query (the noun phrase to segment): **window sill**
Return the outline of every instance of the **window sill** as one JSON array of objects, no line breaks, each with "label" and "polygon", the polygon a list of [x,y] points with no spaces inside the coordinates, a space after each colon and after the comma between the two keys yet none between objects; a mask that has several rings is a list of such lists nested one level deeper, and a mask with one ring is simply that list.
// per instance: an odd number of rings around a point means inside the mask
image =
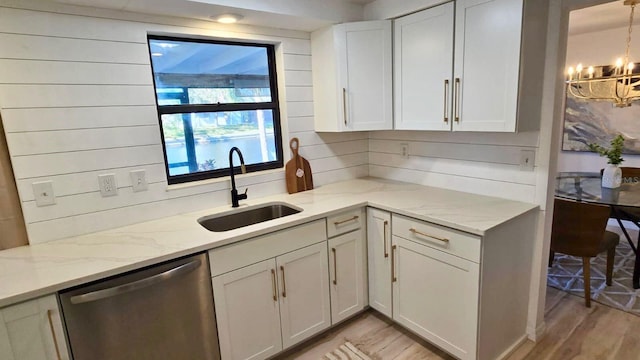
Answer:
[{"label": "window sill", "polygon": [[[202,180],[176,184],[167,185],[166,191],[168,192],[188,188],[192,188],[225,182],[230,182],[230,176],[224,176],[222,177]],[[263,176],[275,175],[281,173],[284,179],[284,168],[279,168],[268,170],[258,171],[245,174],[236,174],[236,181],[242,183],[247,182],[252,183],[248,180],[243,181],[240,179],[249,179],[254,177]]]}]

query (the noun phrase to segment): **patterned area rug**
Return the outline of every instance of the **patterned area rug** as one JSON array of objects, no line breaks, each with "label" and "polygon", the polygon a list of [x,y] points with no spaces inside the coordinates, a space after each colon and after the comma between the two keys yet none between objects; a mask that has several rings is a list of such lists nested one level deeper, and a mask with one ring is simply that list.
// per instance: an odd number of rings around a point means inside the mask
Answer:
[{"label": "patterned area rug", "polygon": [[[640,290],[634,290],[632,286],[632,277],[635,257],[631,248],[619,227],[615,226],[610,226],[606,229],[620,234],[620,244],[617,246],[613,273],[612,286],[606,286],[605,278],[606,272],[606,252],[591,260],[591,296],[594,301],[640,316]],[[582,262],[581,258],[557,253],[552,267],[548,269],[548,285],[584,298],[584,284],[582,276]],[[626,226],[632,239],[637,239],[638,231],[634,225]]]},{"label": "patterned area rug", "polygon": [[356,346],[351,343],[347,341],[342,345],[338,348],[324,355],[323,359],[328,360],[373,360],[356,347]]}]

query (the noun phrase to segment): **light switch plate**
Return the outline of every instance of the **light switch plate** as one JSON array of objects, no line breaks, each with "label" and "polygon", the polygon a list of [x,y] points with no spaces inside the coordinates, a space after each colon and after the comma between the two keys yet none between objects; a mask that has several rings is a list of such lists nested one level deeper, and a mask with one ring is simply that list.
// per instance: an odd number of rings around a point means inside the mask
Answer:
[{"label": "light switch plate", "polygon": [[118,189],[117,191],[117,186],[115,176],[115,174],[103,174],[98,176],[99,188],[103,197],[113,196],[117,195]]},{"label": "light switch plate", "polygon": [[523,171],[532,171],[534,170],[535,162],[535,151],[531,150],[521,150],[520,163],[520,170]]},{"label": "light switch plate", "polygon": [[130,172],[131,181],[132,183],[132,187],[134,192],[145,191],[148,189],[148,185],[146,177],[146,170],[142,169],[143,170],[135,170]]},{"label": "light switch plate", "polygon": [[44,181],[32,183],[32,186],[37,207],[52,205],[56,204],[52,181]]}]

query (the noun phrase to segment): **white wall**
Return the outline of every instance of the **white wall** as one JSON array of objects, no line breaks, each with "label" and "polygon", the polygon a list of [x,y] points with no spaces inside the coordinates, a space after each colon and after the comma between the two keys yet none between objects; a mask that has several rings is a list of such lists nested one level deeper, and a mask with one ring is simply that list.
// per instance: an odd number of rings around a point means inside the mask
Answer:
[{"label": "white wall", "polygon": [[[278,43],[279,83],[282,96],[282,113],[285,143],[285,161],[289,159],[288,138],[297,135],[302,145],[300,154],[310,160],[316,186],[368,174],[368,141],[366,133],[338,134],[316,134],[313,130],[313,112],[309,33],[243,26],[228,26],[207,22],[151,16],[62,5],[49,2],[0,0],[0,108],[30,240],[32,244],[230,203],[229,181],[225,179],[195,186],[167,187],[146,37],[147,32],[248,39]],[[286,191],[283,170],[238,177],[238,187],[248,186],[250,199]],[[40,208],[35,205],[32,182],[52,180],[57,204]],[[99,192],[97,175],[115,172],[119,190],[118,196],[102,198]],[[149,183],[149,191],[133,193],[128,171],[145,168]]]},{"label": "white wall", "polygon": [[[601,31],[572,35],[568,36],[566,64],[574,66],[578,63],[582,63],[586,66],[595,65],[614,64],[616,59],[624,56],[625,47],[628,28],[626,26],[618,28]],[[595,153],[589,152],[561,151],[558,161],[558,171],[597,171],[605,166],[608,161]],[[637,52],[640,47],[640,25],[633,26],[633,32],[631,48],[631,56],[638,56]],[[630,167],[640,167],[640,155],[623,155],[624,161],[622,165]]]}]

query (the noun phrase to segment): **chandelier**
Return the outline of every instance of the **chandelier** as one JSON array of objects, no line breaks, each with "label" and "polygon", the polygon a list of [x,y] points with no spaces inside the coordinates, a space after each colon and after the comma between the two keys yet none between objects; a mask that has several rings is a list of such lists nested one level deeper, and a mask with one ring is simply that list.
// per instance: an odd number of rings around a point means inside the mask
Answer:
[{"label": "chandelier", "polygon": [[626,107],[631,106],[632,101],[640,100],[640,72],[634,72],[634,63],[629,60],[632,28],[635,6],[640,0],[625,0],[623,5],[629,5],[631,8],[629,19],[628,33],[624,58],[619,58],[614,65],[604,66],[590,66],[586,69],[582,64],[578,64],[575,68],[572,66],[568,68],[567,92],[578,99],[597,101],[608,101],[613,103],[617,107]]}]

